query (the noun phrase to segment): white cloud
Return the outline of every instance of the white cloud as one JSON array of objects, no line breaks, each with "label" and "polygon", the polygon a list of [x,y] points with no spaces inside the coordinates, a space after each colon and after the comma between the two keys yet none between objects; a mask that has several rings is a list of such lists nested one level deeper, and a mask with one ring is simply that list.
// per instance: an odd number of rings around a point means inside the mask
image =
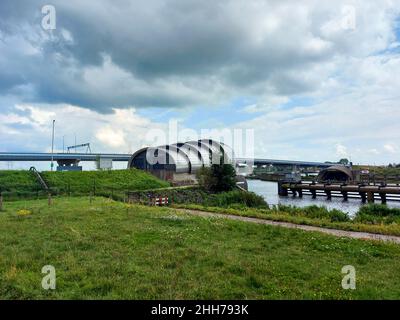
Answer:
[{"label": "white cloud", "polygon": [[123,131],[118,129],[114,129],[108,126],[100,129],[96,132],[95,137],[102,143],[106,145],[104,146],[115,148],[121,147],[125,147],[126,145],[125,136]]},{"label": "white cloud", "polygon": [[14,108],[14,112],[0,115],[0,132],[3,141],[8,143],[2,144],[2,151],[45,151],[51,138],[51,120],[56,118],[56,151],[62,151],[62,143],[64,138],[65,146],[75,144],[75,134],[79,143],[91,142],[92,152],[110,152],[125,153],[132,152],[148,142],[143,139],[151,128],[166,128],[164,124],[154,122],[137,114],[135,108],[125,109],[114,109],[111,114],[103,114],[83,108],[69,105],[58,105],[54,114],[54,105],[19,105]]},{"label": "white cloud", "polygon": [[397,147],[392,144],[385,144],[383,147],[385,151],[389,152],[389,153],[393,154],[397,153]]},{"label": "white cloud", "polygon": [[336,155],[339,157],[348,157],[348,153],[347,148],[343,145],[339,143],[337,144],[336,145]]},{"label": "white cloud", "polygon": [[368,152],[374,155],[378,155],[381,153],[375,148],[371,148],[373,149],[369,149]]}]

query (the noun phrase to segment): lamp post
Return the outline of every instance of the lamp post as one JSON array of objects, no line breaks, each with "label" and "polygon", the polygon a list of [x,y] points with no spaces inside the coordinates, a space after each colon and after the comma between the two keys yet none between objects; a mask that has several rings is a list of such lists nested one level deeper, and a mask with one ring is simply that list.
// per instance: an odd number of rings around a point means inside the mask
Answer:
[{"label": "lamp post", "polygon": [[55,125],[55,120],[53,120],[52,137],[52,143],[51,160],[51,171],[53,171],[54,163],[54,141]]}]

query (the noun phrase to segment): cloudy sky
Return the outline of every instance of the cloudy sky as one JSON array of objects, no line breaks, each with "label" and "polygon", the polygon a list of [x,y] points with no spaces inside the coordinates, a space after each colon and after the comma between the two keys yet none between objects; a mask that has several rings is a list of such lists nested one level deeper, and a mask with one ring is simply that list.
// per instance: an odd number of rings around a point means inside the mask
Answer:
[{"label": "cloudy sky", "polygon": [[[393,0],[366,1],[204,0],[163,0],[129,1],[94,0],[44,1],[0,0],[0,151],[49,151],[51,139],[51,121],[56,118],[56,149],[61,151],[63,145],[78,143],[91,142],[93,152],[132,152],[140,147],[154,143],[147,133],[153,130],[168,131],[172,123],[177,123],[180,130],[192,129],[199,133],[204,129],[254,129],[255,139],[254,152],[257,157],[300,160],[335,161],[346,156],[355,163],[378,164],[400,161],[400,2]],[[55,29],[46,29],[47,11],[42,14],[42,7],[49,4],[53,5],[56,11]]]}]

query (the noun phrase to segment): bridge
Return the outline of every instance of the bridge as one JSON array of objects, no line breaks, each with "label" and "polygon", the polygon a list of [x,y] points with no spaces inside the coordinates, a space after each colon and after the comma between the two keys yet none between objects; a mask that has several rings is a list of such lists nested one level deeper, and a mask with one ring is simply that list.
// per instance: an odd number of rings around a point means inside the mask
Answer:
[{"label": "bridge", "polygon": [[241,164],[251,164],[256,166],[269,165],[275,165],[280,166],[278,165],[287,166],[312,167],[325,168],[330,167],[335,164],[332,163],[318,162],[301,161],[291,160],[282,160],[268,159],[256,158],[252,159],[240,158],[236,158],[236,163]]},{"label": "bridge", "polygon": [[30,162],[44,162],[57,161],[58,165],[57,171],[80,171],[83,169],[79,165],[80,161],[87,162],[94,162],[99,161],[102,163],[108,163],[107,167],[112,168],[112,161],[121,162],[128,162],[131,157],[131,154],[112,154],[76,153],[10,153],[6,153],[2,152],[4,153],[0,153],[0,161],[15,162],[13,161]]},{"label": "bridge", "polygon": [[99,157],[102,158],[109,159],[113,161],[129,161],[132,155],[128,154],[111,154],[77,153],[21,153],[0,153],[0,161],[37,161],[51,161],[52,159],[55,161],[71,161],[71,160],[80,162],[81,161],[97,161]]},{"label": "bridge", "polygon": [[[47,153],[14,153],[0,152],[0,161],[51,161],[52,159],[55,161],[71,160],[80,161],[95,161],[100,157],[110,159],[113,161],[128,162],[132,155],[130,154],[86,153],[53,153],[55,154]],[[267,159],[257,158],[253,159],[247,158],[236,158],[236,163],[260,165],[284,165],[308,167],[328,167],[332,166],[332,163],[315,162],[302,161]]]},{"label": "bridge", "polygon": [[[59,164],[60,168],[64,168],[64,170],[72,170],[78,167],[79,162],[94,162],[100,160],[106,160],[120,162],[128,162],[132,156],[131,154],[92,153],[25,153],[15,152],[17,153],[2,152],[0,155],[0,161],[7,162],[39,162],[44,161],[49,162],[53,160]],[[235,164],[262,166],[263,165],[287,166],[308,167],[314,167],[323,168],[330,167],[332,164],[320,162],[296,161],[290,160],[280,160],[256,158],[255,159],[243,158],[235,158]]]}]

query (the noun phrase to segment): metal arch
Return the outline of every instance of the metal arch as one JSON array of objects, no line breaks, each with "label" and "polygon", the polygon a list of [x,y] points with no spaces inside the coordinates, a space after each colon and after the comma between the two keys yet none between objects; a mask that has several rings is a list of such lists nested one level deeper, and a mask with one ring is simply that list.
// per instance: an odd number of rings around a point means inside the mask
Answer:
[{"label": "metal arch", "polygon": [[179,159],[174,158],[174,152],[176,156],[181,156],[185,159],[186,163],[186,169],[187,173],[191,173],[191,163],[190,159],[187,154],[180,149],[180,148],[175,145],[165,145],[163,146],[157,147],[156,149],[165,151],[169,158],[173,160],[176,167],[175,169],[178,173],[178,161]]},{"label": "metal arch", "polygon": [[200,165],[201,168],[204,164],[204,162],[202,156],[199,149],[196,147],[190,144],[186,143],[175,143],[177,144],[173,144],[170,146],[176,147],[181,152],[186,155],[189,165],[189,173],[195,173],[195,172]]},{"label": "metal arch", "polygon": [[210,139],[202,139],[198,141],[208,145],[209,147],[210,145],[213,147],[217,149],[218,150],[212,150],[210,146],[209,148],[210,148],[212,153],[211,156],[212,157],[215,152],[222,153],[222,155],[224,159],[228,159],[231,161],[232,161],[231,157],[229,157],[224,147],[225,145],[224,143],[215,141],[216,140]]},{"label": "metal arch", "polygon": [[[134,161],[136,157],[140,155],[144,152],[148,152],[148,150],[153,149],[156,153],[160,151],[164,153],[166,157],[168,157],[167,163],[163,163],[164,165],[171,164],[175,165],[175,169],[178,173],[178,171],[185,171],[190,172],[190,164],[191,166],[190,160],[186,154],[181,150],[177,147],[173,145],[164,145],[156,147],[145,147],[140,149],[133,154],[128,163],[128,168],[133,168]],[[181,157],[186,161],[183,165],[176,157],[176,154]],[[145,161],[148,162],[147,155],[146,156]]]},{"label": "metal arch", "polygon": [[345,166],[341,165],[342,166],[337,165],[336,166],[332,166],[322,170],[319,174],[317,178],[318,181],[324,181],[327,174],[332,173],[341,173],[345,175],[348,179],[350,181],[354,180],[353,179],[353,175],[351,169]]},{"label": "metal arch", "polygon": [[150,147],[144,147],[140,149],[135,152],[131,157],[128,162],[128,169],[133,168],[133,166],[132,165],[135,158],[144,151],[145,151]]},{"label": "metal arch", "polygon": [[[188,144],[188,145],[196,147],[198,151],[202,161],[202,165],[204,166],[210,164],[211,164],[211,156],[213,151],[212,150],[208,145],[200,140],[196,140],[198,141],[189,141],[185,143]],[[201,152],[203,149],[207,154],[207,159],[204,159],[204,156],[202,152]]]},{"label": "metal arch", "polygon": [[[148,147],[142,148],[135,152],[131,157],[128,163],[128,168],[134,167],[134,161],[137,157],[150,149],[158,150],[165,154],[165,165],[174,164],[176,172],[183,172],[191,174],[195,173],[200,167],[211,165],[215,156],[222,157],[231,160],[231,159],[227,153],[225,144],[216,141],[211,139],[203,139],[196,141],[190,141],[183,143],[177,143],[169,145],[164,145],[153,148]],[[147,155],[145,161],[148,162]]]}]

